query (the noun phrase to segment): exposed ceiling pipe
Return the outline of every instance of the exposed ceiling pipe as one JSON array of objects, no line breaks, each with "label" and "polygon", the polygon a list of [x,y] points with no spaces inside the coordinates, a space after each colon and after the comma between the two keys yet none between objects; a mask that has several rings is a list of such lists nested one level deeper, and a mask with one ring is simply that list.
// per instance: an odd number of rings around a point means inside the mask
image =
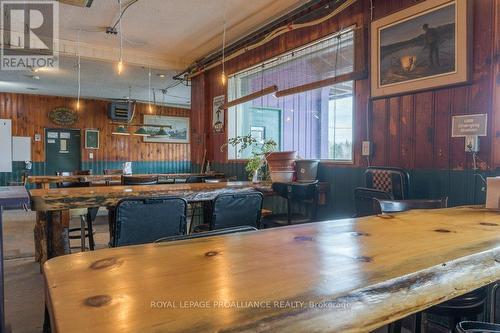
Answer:
[{"label": "exposed ceiling pipe", "polygon": [[[291,30],[294,30],[309,26],[316,25],[329,19],[335,16],[357,1],[358,0],[313,0],[311,1],[252,34],[230,45],[225,48],[226,57],[226,61],[233,59],[250,50],[258,47]],[[221,51],[218,51],[195,62],[184,71],[174,77],[177,80],[186,80],[221,64]],[[328,15],[322,15],[326,9],[333,9]]]}]

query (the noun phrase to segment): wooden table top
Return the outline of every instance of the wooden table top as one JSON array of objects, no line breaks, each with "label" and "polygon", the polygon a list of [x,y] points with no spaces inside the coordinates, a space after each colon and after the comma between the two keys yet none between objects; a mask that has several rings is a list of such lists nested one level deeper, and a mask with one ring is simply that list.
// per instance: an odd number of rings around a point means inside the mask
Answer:
[{"label": "wooden table top", "polygon": [[65,210],[75,208],[100,207],[115,206],[119,200],[130,197],[139,196],[160,196],[175,195],[184,197],[189,201],[206,201],[213,200],[218,194],[232,191],[253,189],[258,186],[250,182],[220,182],[218,183],[189,183],[156,185],[116,186],[96,187],[45,189],[36,189],[30,190],[32,205],[32,210],[39,211]]},{"label": "wooden table top", "polygon": [[[247,181],[240,181],[236,182],[194,183],[124,186],[126,185],[99,187],[63,188],[45,189],[36,189],[30,190],[32,211],[45,211],[64,210],[76,208],[103,207],[115,206],[119,200],[130,197],[139,196],[164,196],[171,195],[180,196],[191,202],[212,201],[218,194],[251,190],[255,189],[261,192],[265,195],[274,193],[269,185],[257,184]],[[329,187],[328,183],[320,183],[320,192],[326,192]]]},{"label": "wooden table top", "polygon": [[[73,182],[95,182],[116,181],[120,181],[122,175],[81,175],[61,176],[52,175],[48,176],[29,176],[26,181],[31,184],[46,184],[50,183]],[[154,176],[167,179],[185,179],[191,176],[209,176],[220,177],[225,175],[222,173],[199,174],[191,173],[181,173],[165,174],[159,173],[157,174],[133,174],[130,176],[139,177],[149,177]]]},{"label": "wooden table top", "polygon": [[268,332],[367,332],[396,320],[500,279],[500,213],[476,207],[463,207],[434,210],[418,210],[382,217],[370,217],[323,222],[187,241],[100,250],[59,257],[46,262],[44,272],[53,329],[57,332]]}]

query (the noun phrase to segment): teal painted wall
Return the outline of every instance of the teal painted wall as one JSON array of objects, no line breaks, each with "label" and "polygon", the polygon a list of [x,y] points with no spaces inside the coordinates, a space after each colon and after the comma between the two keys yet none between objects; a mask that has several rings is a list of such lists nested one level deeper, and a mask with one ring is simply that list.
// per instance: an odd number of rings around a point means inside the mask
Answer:
[{"label": "teal painted wall", "polygon": [[[132,161],[132,169],[133,173],[141,174],[154,173],[189,173],[191,169],[191,161]],[[83,170],[92,170],[92,174],[103,174],[103,169],[121,169],[123,164],[126,161],[83,161],[81,168]],[[0,173],[0,186],[5,186],[10,182],[20,182],[24,171],[24,162],[13,162],[13,172],[9,173]],[[45,175],[45,162],[33,162],[33,166],[30,175]]]},{"label": "teal painted wall", "polygon": [[[473,204],[485,204],[485,195],[483,183],[473,170],[416,170],[409,170],[411,182],[410,187],[410,197],[417,199],[436,199],[448,196],[450,206]],[[364,187],[364,168],[346,167],[334,167],[320,163],[319,174],[319,180],[330,183],[330,191],[328,195],[327,204],[320,208],[320,215],[321,219],[344,218],[355,214],[353,192],[355,187]],[[244,169],[245,163],[216,163],[211,166],[213,170],[223,172],[228,176],[237,176],[239,180],[248,180],[247,174]],[[283,212],[286,207],[280,198],[266,199],[265,207],[274,211]],[[500,169],[493,172],[479,172],[483,177],[494,176],[500,176]],[[194,170],[199,170],[199,166],[194,166]]]}]

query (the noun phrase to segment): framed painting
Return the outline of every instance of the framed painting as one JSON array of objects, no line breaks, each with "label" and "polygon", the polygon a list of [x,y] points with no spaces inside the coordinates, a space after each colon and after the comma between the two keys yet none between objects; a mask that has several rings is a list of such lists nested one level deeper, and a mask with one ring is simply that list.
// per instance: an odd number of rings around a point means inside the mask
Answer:
[{"label": "framed painting", "polygon": [[99,149],[99,130],[93,129],[86,129],[85,132],[85,149]]},{"label": "framed painting", "polygon": [[470,21],[471,0],[428,0],[421,3],[372,22],[371,29],[371,43],[372,47],[371,66],[371,89],[372,97],[395,95],[464,83],[469,80],[469,63],[471,58],[470,45],[472,25]]},{"label": "framed painting", "polygon": [[[144,123],[146,131],[152,135],[144,138],[144,142],[161,143],[190,143],[190,138],[189,134],[190,130],[190,121],[189,117],[162,116],[154,115],[144,115]],[[167,133],[164,135],[158,135],[160,130],[163,130]],[[155,125],[155,127],[149,127],[146,125]]]}]

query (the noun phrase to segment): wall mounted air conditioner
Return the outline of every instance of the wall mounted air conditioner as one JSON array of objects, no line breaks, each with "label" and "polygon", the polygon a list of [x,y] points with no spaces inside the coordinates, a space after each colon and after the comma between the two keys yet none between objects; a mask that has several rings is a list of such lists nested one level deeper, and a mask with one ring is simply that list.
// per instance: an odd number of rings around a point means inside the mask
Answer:
[{"label": "wall mounted air conditioner", "polygon": [[117,100],[109,103],[108,106],[108,118],[113,121],[122,122],[130,122],[132,119],[134,114],[134,110],[136,102],[129,100]]}]

